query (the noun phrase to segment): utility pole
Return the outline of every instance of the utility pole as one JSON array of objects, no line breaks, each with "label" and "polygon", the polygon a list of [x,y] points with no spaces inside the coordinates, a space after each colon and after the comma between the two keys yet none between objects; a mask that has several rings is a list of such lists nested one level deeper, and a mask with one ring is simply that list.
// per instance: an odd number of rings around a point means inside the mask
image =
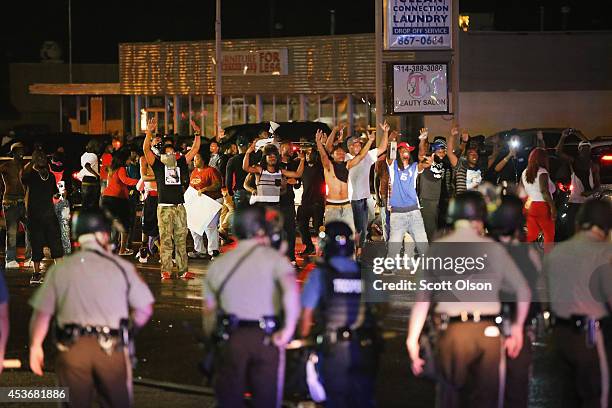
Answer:
[{"label": "utility pole", "polygon": [[69,47],[68,45],[69,51],[69,83],[73,83],[72,64],[72,29],[71,8],[71,0],[68,0],[68,39]]},{"label": "utility pole", "polygon": [[382,20],[383,4],[383,0],[376,0],[375,3],[375,80],[376,84],[375,95],[376,99],[375,103],[376,115],[376,121],[375,125],[376,129],[376,141],[379,142],[382,137],[382,129],[377,125],[383,122],[384,107],[383,96],[383,88],[384,84],[383,71],[383,63],[382,59],[383,53],[383,33]]},{"label": "utility pole", "polygon": [[459,104],[460,82],[459,78],[460,74],[460,49],[459,38],[460,34],[459,25],[459,0],[454,0],[452,3],[452,16],[453,20],[451,25],[452,29],[452,68],[451,72],[452,78],[451,84],[452,88],[452,109],[454,121],[459,124]]},{"label": "utility pole", "polygon": [[216,0],[215,38],[216,42],[215,55],[215,75],[216,73],[215,82],[215,118],[214,122],[215,128],[215,134],[217,136],[221,127],[222,99],[222,64],[221,21],[221,0]]}]

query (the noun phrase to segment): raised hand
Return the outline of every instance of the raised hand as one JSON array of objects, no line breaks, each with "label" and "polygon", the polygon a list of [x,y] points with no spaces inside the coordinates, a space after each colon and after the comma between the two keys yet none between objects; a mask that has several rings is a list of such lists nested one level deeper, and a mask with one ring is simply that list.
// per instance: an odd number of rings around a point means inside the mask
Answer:
[{"label": "raised hand", "polygon": [[151,133],[155,133],[157,130],[157,121],[156,117],[153,117],[147,121],[147,132]]},{"label": "raised hand", "polygon": [[375,131],[373,132],[368,133],[368,137],[369,141],[374,142],[376,137],[376,133]]},{"label": "raised hand", "polygon": [[422,140],[426,140],[428,137],[428,129],[426,128],[421,128],[420,131],[419,139]]},{"label": "raised hand", "polygon": [[389,132],[390,130],[390,126],[386,120],[385,119],[384,123],[380,124],[379,125],[384,132]]},{"label": "raised hand", "polygon": [[451,129],[451,134],[454,138],[455,137],[459,134],[459,129],[458,125],[454,124],[452,128]]},{"label": "raised hand", "polygon": [[200,128],[195,122],[192,118],[190,121],[190,124],[192,128],[196,134],[200,134],[201,129]]},{"label": "raised hand", "polygon": [[461,140],[465,143],[467,143],[469,139],[469,134],[467,130],[468,129],[463,129],[461,136]]},{"label": "raised hand", "polygon": [[255,151],[256,147],[256,144],[257,140],[253,140],[253,141],[249,147],[247,151],[247,153],[251,153]]}]

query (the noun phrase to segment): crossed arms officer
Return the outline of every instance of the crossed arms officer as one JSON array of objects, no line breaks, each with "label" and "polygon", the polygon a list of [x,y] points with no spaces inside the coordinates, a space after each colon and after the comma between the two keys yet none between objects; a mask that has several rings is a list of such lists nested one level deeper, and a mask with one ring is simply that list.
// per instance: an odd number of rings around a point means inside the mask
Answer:
[{"label": "crossed arms officer", "polygon": [[[523,346],[523,325],[529,308],[530,292],[528,285],[513,260],[502,245],[483,235],[487,216],[486,205],[481,194],[473,190],[459,195],[449,203],[448,218],[454,225],[454,231],[445,237],[436,241],[427,254],[428,258],[447,257],[456,253],[462,256],[487,256],[482,276],[472,277],[484,279],[492,285],[493,293],[475,292],[459,301],[460,293],[419,291],[411,313],[408,330],[407,347],[412,363],[412,370],[415,375],[421,374],[425,363],[420,354],[419,339],[431,302],[435,303],[436,318],[440,321],[436,354],[436,366],[439,371],[438,407],[499,407],[505,381],[502,370],[504,359],[502,337],[495,321],[502,309],[498,291],[502,289],[506,292],[515,293],[517,298],[516,317],[505,343],[509,357],[515,358]],[[439,280],[435,273],[426,269],[423,276],[429,281]],[[450,271],[448,278],[464,279],[466,276]]]},{"label": "crossed arms officer", "polygon": [[151,316],[154,299],[148,287],[137,273],[133,265],[112,254],[110,247],[111,222],[101,210],[91,209],[76,214],[73,219],[73,233],[83,249],[71,255],[49,270],[44,283],[31,298],[30,303],[34,310],[30,324],[30,367],[35,374],[42,376],[44,355],[42,345],[47,334],[49,323],[54,314],[57,327],[57,347],[59,351],[56,363],[56,372],[60,386],[69,388],[70,407],[90,407],[95,390],[102,406],[119,407],[132,407],[132,389],[131,366],[128,350],[127,318],[137,328],[144,326]]},{"label": "crossed arms officer", "polygon": [[582,205],[576,219],[576,234],[569,240],[558,244],[544,259],[544,273],[547,278],[550,296],[550,304],[554,317],[553,335],[555,346],[561,365],[557,373],[564,381],[562,389],[564,407],[603,407],[612,406],[610,395],[610,366],[612,347],[612,338],[610,312],[612,305],[612,246],[610,242],[610,229],[612,221],[612,207],[608,201],[597,201],[591,200]]},{"label": "crossed arms officer", "polygon": [[[292,338],[299,315],[299,295],[294,268],[284,255],[284,250],[273,247],[281,235],[282,223],[269,221],[279,213],[257,206],[236,211],[235,218],[235,232],[239,242],[236,248],[216,259],[211,265],[203,285],[204,332],[209,336],[215,328],[214,316],[217,315],[217,326],[222,322],[225,340],[220,346],[218,368],[215,389],[220,408],[243,407],[245,391],[252,392],[252,406],[265,408],[280,407],[284,382],[284,347]],[[279,321],[282,314],[284,321]]]},{"label": "crossed arms officer", "polygon": [[378,328],[373,311],[362,299],[361,267],[352,259],[355,247],[352,230],[345,222],[333,221],[326,225],[319,244],[323,252],[324,262],[311,272],[306,282],[302,296],[303,311],[302,316],[301,335],[306,338],[311,332],[316,307],[318,320],[316,324],[320,329],[315,329],[316,340],[322,347],[319,354],[322,368],[322,378],[326,393],[325,407],[375,407],[374,388],[380,348]]}]

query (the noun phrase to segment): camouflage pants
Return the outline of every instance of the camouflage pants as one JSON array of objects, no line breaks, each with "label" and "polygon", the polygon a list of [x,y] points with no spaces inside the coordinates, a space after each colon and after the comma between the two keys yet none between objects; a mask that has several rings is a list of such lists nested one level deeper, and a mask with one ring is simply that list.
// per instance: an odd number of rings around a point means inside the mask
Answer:
[{"label": "camouflage pants", "polygon": [[157,209],[158,224],[160,236],[160,246],[161,272],[172,272],[172,253],[174,248],[175,256],[179,275],[187,271],[187,256],[186,241],[188,229],[187,224],[186,212],[183,205],[173,206],[167,206],[159,205]]}]

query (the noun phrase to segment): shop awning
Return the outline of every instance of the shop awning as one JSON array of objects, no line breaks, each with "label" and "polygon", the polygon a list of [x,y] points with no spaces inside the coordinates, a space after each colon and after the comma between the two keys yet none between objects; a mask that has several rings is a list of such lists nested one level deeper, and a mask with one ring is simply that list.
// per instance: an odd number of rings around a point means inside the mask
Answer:
[{"label": "shop awning", "polygon": [[30,94],[47,95],[120,95],[120,83],[72,83],[54,84],[36,83],[29,86],[29,90]]}]

